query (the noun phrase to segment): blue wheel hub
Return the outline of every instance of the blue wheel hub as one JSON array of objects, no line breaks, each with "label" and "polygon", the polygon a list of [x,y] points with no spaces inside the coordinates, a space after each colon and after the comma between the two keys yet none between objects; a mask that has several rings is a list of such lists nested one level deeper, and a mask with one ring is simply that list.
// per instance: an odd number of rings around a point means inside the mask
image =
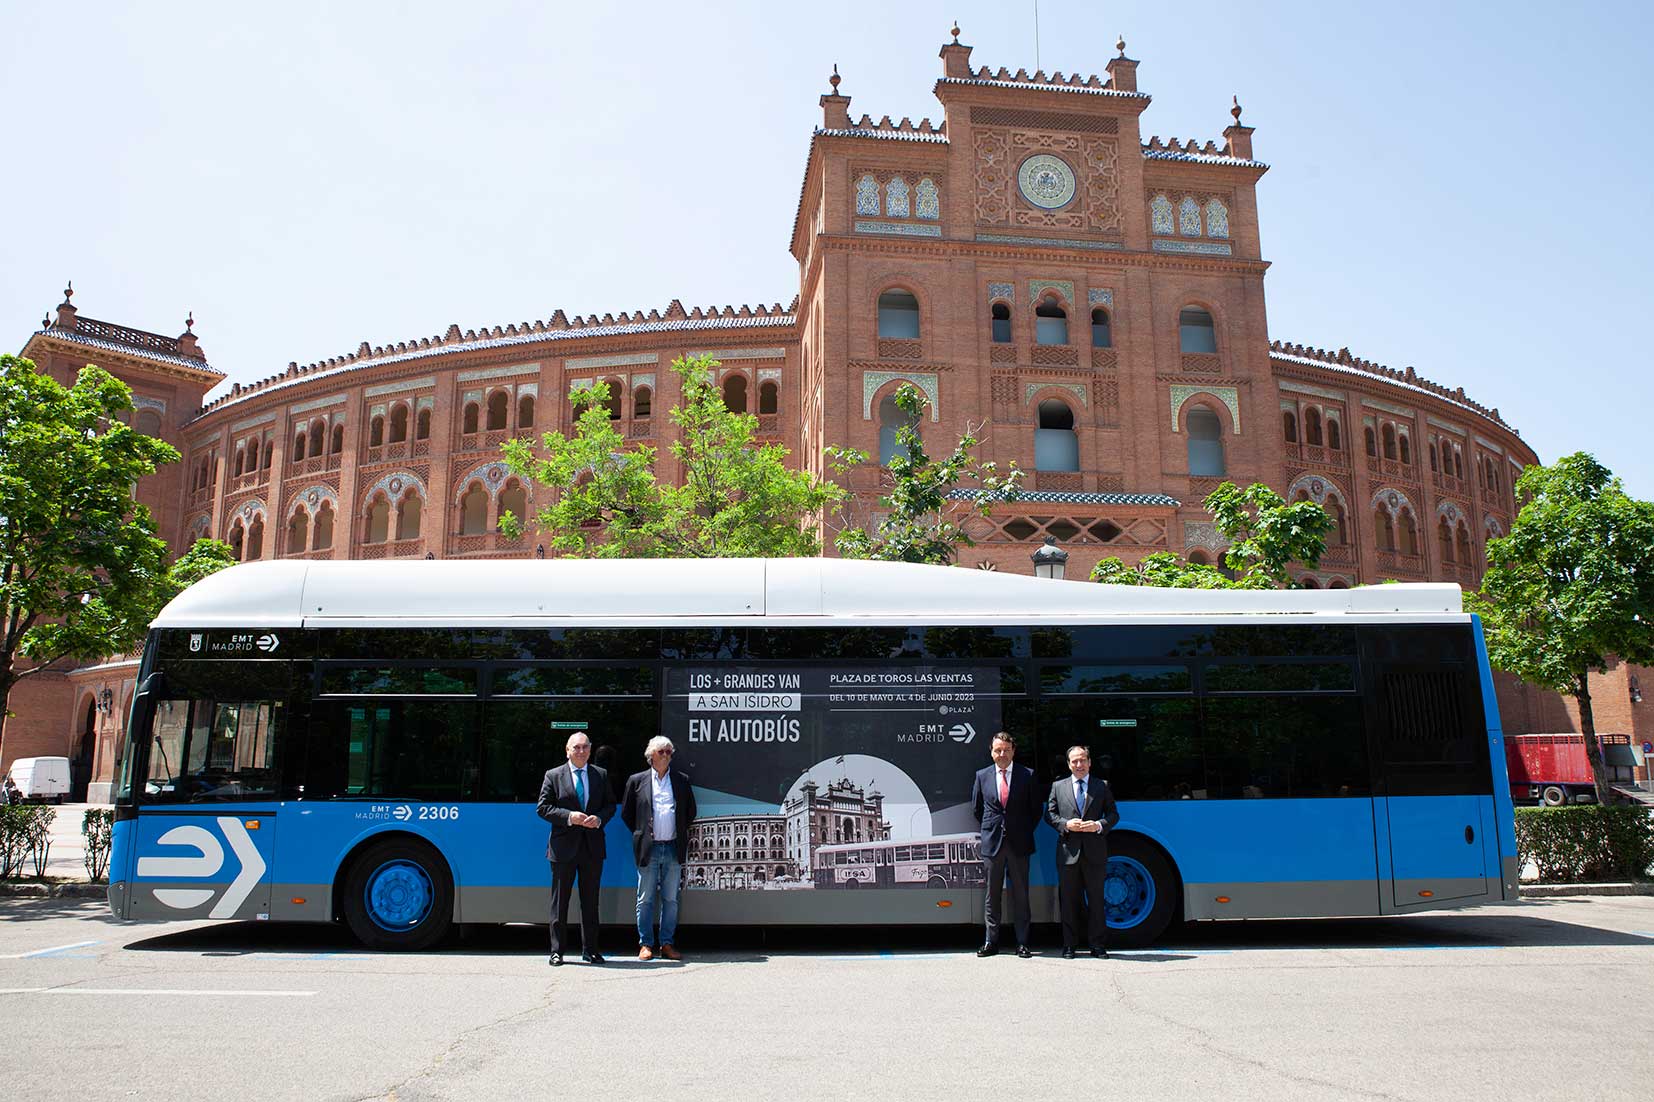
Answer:
[{"label": "blue wheel hub", "polygon": [[1125,856],[1110,857],[1103,891],[1108,927],[1115,929],[1130,929],[1144,921],[1153,910],[1157,893],[1154,878],[1142,863],[1133,858]]},{"label": "blue wheel hub", "polygon": [[405,860],[392,860],[381,865],[368,876],[364,893],[365,910],[370,919],[381,928],[393,932],[405,932],[418,926],[430,913],[436,895],[429,874],[417,863]]}]

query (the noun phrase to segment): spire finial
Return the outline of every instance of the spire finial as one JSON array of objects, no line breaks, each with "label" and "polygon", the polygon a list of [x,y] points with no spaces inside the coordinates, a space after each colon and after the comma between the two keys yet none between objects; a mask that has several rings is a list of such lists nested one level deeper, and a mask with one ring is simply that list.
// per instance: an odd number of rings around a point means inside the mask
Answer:
[{"label": "spire finial", "polygon": [[64,292],[65,299],[64,300],[65,304],[70,304],[73,295],[72,280],[66,281],[66,286]]},{"label": "spire finial", "polygon": [[833,64],[833,73],[829,79],[829,83],[832,89],[832,94],[836,95],[841,82],[841,78],[838,72],[838,68],[836,63]]},{"label": "spire finial", "polygon": [[1232,97],[1232,107],[1230,112],[1235,121],[1236,126],[1240,124],[1242,109],[1238,102],[1238,95]]},{"label": "spire finial", "polygon": [[186,328],[187,332],[192,332],[193,328],[193,311],[191,310],[188,314],[186,320]]},{"label": "spire finial", "polygon": [[1125,51],[1126,45],[1123,34],[1117,37],[1116,48],[1121,58],[1125,57]]},{"label": "spire finial", "polygon": [[51,328],[51,318],[50,314],[46,314],[43,318],[42,325],[42,331]]},{"label": "spire finial", "polygon": [[954,21],[950,32],[953,38],[953,44],[959,44],[959,36],[961,32],[957,20]]}]

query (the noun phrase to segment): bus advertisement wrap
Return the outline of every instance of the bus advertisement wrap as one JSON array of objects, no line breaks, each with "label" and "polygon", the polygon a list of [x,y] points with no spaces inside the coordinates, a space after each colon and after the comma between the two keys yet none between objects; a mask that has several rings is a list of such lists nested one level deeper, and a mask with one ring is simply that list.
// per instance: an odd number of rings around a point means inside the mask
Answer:
[{"label": "bus advertisement wrap", "polygon": [[667,670],[663,730],[679,747],[679,763],[692,777],[719,778],[720,788],[698,786],[702,815],[690,832],[686,883],[691,889],[772,890],[874,886],[960,886],[982,882],[975,827],[968,804],[970,782],[1001,722],[999,669],[991,667],[773,668],[723,666]]}]

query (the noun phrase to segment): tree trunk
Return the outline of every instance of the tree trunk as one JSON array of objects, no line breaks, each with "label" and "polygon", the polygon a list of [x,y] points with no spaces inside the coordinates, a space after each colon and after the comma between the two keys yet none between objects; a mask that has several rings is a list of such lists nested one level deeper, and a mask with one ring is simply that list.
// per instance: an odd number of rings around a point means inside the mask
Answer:
[{"label": "tree trunk", "polygon": [[1600,744],[1596,736],[1590,694],[1588,686],[1588,672],[1580,675],[1576,684],[1575,694],[1578,705],[1585,752],[1590,765],[1598,804],[1602,806],[1610,806],[1614,800],[1607,776]]}]

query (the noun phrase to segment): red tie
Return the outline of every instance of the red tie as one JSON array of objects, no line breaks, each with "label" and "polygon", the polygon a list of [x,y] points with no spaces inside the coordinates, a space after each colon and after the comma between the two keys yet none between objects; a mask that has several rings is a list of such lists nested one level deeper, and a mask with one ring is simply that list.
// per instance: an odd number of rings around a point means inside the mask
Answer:
[{"label": "red tie", "polygon": [[1008,776],[1006,770],[999,770],[999,797],[1003,808],[1008,802]]}]

